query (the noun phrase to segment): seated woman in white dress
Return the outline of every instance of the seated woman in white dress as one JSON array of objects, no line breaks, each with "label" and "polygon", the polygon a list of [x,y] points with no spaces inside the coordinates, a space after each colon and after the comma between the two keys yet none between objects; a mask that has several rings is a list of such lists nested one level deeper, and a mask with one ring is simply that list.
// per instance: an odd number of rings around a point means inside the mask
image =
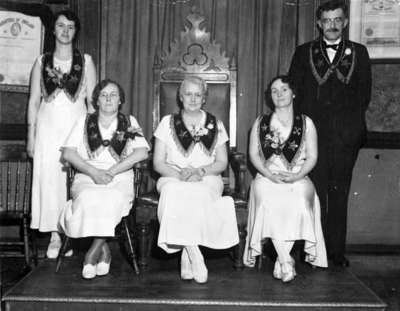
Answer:
[{"label": "seated woman in white dress", "polygon": [[94,237],[92,244],[85,256],[82,273],[83,278],[90,279],[98,275],[108,274],[111,260],[111,253],[106,239],[113,236],[116,225],[129,213],[134,196],[132,167],[135,163],[147,158],[149,147],[136,120],[133,116],[126,116],[118,111],[125,100],[124,92],[118,83],[108,79],[102,81],[95,87],[93,95],[93,103],[96,110],[93,114],[89,114],[77,121],[63,147],[62,157],[77,170],[71,189],[72,199],[63,211],[60,218],[60,225],[67,236],[75,238],[88,237]]},{"label": "seated woman in white dress", "polygon": [[327,267],[326,249],[320,222],[320,209],[319,200],[312,182],[307,175],[315,165],[317,160],[317,135],[315,127],[311,119],[304,115],[296,113],[292,103],[295,96],[293,85],[287,76],[278,76],[272,80],[267,91],[269,99],[272,103],[272,113],[258,117],[251,130],[249,153],[251,162],[258,172],[251,185],[250,196],[248,205],[249,211],[246,244],[244,255],[244,264],[248,266],[255,266],[255,257],[261,255],[263,239],[270,238],[278,255],[274,267],[273,276],[285,282],[293,280],[296,274],[294,260],[291,256],[290,252],[296,240],[305,240],[306,261],[315,266]]},{"label": "seated woman in white dress", "polygon": [[168,253],[174,253],[182,250],[181,261],[181,277],[184,281],[193,279],[199,283],[205,283],[208,277],[208,273],[199,245],[215,249],[223,249],[231,247],[238,243],[238,232],[233,200],[231,197],[222,197],[223,187],[223,182],[220,175],[227,167],[227,151],[226,144],[228,137],[222,122],[209,113],[202,110],[207,95],[207,84],[201,78],[191,77],[184,80],[179,89],[179,98],[182,105],[180,113],[164,116],[155,132],[154,168],[161,176],[157,183],[157,189],[160,193],[158,212],[160,227],[157,245]]}]

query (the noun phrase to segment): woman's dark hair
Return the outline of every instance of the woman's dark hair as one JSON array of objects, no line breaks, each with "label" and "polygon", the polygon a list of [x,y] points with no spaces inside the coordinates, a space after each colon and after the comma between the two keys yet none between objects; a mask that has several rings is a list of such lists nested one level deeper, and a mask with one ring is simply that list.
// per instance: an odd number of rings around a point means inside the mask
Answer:
[{"label": "woman's dark hair", "polygon": [[117,86],[119,95],[120,103],[119,110],[121,107],[125,102],[125,94],[123,89],[120,84],[113,80],[109,79],[104,79],[99,82],[95,87],[93,91],[92,100],[92,104],[96,111],[99,109],[98,105],[97,103],[101,92],[107,85],[112,84],[116,85]]},{"label": "woman's dark hair", "polygon": [[52,32],[56,31],[55,30],[55,24],[57,20],[60,16],[65,16],[66,18],[67,19],[74,22],[75,28],[75,32],[73,40],[74,44],[75,43],[79,35],[80,29],[81,28],[80,21],[78,17],[73,11],[69,10],[63,10],[55,13],[52,25]]},{"label": "woman's dark hair", "polygon": [[275,81],[280,80],[282,81],[282,83],[288,84],[289,87],[292,91],[295,96],[297,93],[297,91],[292,79],[287,75],[278,75],[271,80],[265,92],[266,102],[268,107],[273,111],[275,110],[275,106],[272,99],[271,90],[272,85]]},{"label": "woman's dark hair", "polygon": [[342,9],[345,17],[347,18],[348,16],[348,8],[344,1],[342,0],[333,0],[322,3],[320,6],[319,6],[316,12],[316,16],[317,20],[320,20],[323,12],[332,11],[338,9]]}]

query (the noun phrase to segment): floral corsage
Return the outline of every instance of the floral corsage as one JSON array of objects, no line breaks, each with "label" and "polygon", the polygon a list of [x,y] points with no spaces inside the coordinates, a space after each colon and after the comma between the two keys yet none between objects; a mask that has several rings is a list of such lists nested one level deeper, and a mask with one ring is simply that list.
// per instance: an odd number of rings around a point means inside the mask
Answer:
[{"label": "floral corsage", "polygon": [[266,134],[264,137],[263,146],[272,148],[274,153],[278,155],[282,153],[285,144],[282,140],[280,136],[280,132],[275,129],[270,129]]},{"label": "floral corsage", "polygon": [[[62,71],[58,68],[51,68],[50,66],[46,66],[45,68],[51,81],[57,85],[57,87],[63,89],[69,81],[70,82],[76,82],[78,81],[78,77],[74,75],[61,72]],[[75,66],[74,64],[74,68],[77,72],[81,70],[81,66],[76,64]]]},{"label": "floral corsage", "polygon": [[201,137],[209,134],[209,131],[213,129],[214,128],[214,124],[213,123],[209,123],[206,127],[198,126],[193,125],[191,130],[190,131],[193,138],[195,142],[199,142]]},{"label": "floral corsage", "polygon": [[143,137],[142,131],[140,127],[135,127],[137,128],[131,127],[130,127],[125,131],[116,131],[115,134],[116,139],[121,142],[122,141],[127,139],[131,139],[133,140],[137,137]]}]

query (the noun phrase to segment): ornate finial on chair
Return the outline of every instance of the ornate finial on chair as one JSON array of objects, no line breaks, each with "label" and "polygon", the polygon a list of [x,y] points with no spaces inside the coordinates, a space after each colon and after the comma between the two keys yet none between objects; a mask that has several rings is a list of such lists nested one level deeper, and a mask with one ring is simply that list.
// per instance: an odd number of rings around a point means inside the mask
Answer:
[{"label": "ornate finial on chair", "polygon": [[153,65],[154,68],[159,68],[161,67],[161,63],[160,52],[159,45],[157,45],[155,49],[155,51]]},{"label": "ornate finial on chair", "polygon": [[230,70],[232,71],[236,71],[237,69],[236,59],[235,54],[232,54],[232,56],[230,60],[229,67]]}]

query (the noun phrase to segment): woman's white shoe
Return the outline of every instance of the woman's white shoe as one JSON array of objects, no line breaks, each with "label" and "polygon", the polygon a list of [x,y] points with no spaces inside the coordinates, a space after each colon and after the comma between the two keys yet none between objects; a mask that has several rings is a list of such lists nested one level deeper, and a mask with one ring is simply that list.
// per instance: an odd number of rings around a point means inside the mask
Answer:
[{"label": "woman's white shoe", "polygon": [[200,260],[196,262],[192,262],[193,275],[194,279],[197,283],[206,283],[208,278],[208,271],[206,266],[204,262],[204,260]]},{"label": "woman's white shoe", "polygon": [[82,277],[85,279],[93,279],[96,275],[96,265],[88,264],[84,264],[82,272]]},{"label": "woman's white shoe", "polygon": [[192,280],[193,278],[193,274],[191,265],[190,261],[186,248],[184,248],[182,249],[181,260],[181,279],[184,280]]},{"label": "woman's white shoe", "polygon": [[193,276],[194,280],[198,283],[206,283],[208,278],[208,271],[204,261],[204,259],[198,246],[190,246],[192,247],[187,247],[187,250],[191,264]]},{"label": "woman's white shoe", "polygon": [[295,278],[296,274],[294,267],[294,263],[291,261],[289,261],[281,264],[282,278],[281,278],[284,283],[290,282],[291,281]]},{"label": "woman's white shoe", "polygon": [[98,262],[96,266],[96,275],[99,276],[103,276],[108,274],[110,269],[110,265],[111,261],[107,263],[103,261],[99,262]]},{"label": "woman's white shoe", "polygon": [[278,258],[275,262],[273,273],[273,277],[277,279],[282,279],[282,274],[281,265],[278,260]]},{"label": "woman's white shoe", "polygon": [[51,240],[48,246],[46,254],[47,258],[52,259],[56,259],[58,256],[61,246],[61,240],[59,239],[54,239],[52,240]]}]

